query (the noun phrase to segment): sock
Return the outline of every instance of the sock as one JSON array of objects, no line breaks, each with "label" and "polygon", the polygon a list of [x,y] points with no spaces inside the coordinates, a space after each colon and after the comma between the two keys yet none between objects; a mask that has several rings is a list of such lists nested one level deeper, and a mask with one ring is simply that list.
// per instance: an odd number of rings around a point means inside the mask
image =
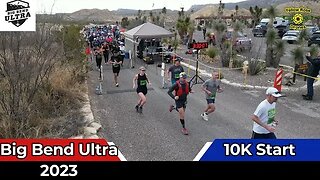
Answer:
[{"label": "sock", "polygon": [[180,119],[180,121],[182,125],[183,128],[185,128],[185,123],[184,119]]}]

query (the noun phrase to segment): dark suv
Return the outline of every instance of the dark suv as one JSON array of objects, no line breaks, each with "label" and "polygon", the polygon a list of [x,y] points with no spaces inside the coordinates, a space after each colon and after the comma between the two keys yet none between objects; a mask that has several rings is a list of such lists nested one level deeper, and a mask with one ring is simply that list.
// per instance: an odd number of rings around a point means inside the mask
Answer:
[{"label": "dark suv", "polygon": [[315,44],[320,45],[320,31],[315,31],[317,32],[314,32],[311,36],[308,41],[308,46],[312,46],[310,45]]},{"label": "dark suv", "polygon": [[254,36],[255,37],[259,35],[259,36],[263,36],[264,37],[267,32],[267,26],[265,25],[259,25],[255,26],[255,28],[253,28],[252,32]]}]

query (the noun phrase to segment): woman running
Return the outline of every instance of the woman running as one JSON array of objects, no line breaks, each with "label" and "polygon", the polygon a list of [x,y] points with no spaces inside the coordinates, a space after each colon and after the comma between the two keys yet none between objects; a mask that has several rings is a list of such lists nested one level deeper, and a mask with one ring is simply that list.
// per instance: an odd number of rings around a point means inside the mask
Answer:
[{"label": "woman running", "polygon": [[137,87],[136,91],[139,97],[138,103],[135,108],[137,112],[142,113],[142,110],[143,106],[146,102],[147,86],[147,82],[150,86],[151,84],[151,83],[148,79],[145,73],[146,69],[143,66],[139,68],[140,72],[141,73],[136,74],[133,79],[133,89],[137,83]]}]

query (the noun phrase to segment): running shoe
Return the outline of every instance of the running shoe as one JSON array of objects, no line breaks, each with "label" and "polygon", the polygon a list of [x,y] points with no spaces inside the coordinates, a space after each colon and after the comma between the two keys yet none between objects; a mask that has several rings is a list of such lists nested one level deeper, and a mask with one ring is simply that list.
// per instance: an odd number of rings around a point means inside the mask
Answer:
[{"label": "running shoe", "polygon": [[188,135],[188,132],[186,128],[184,128],[183,127],[182,132],[184,135]]},{"label": "running shoe", "polygon": [[139,110],[139,111],[137,112],[142,113],[142,109],[143,109],[140,105]]},{"label": "running shoe", "polygon": [[169,109],[169,113],[170,111],[171,113],[174,108],[174,106],[172,105],[170,105]]},{"label": "running shoe", "polygon": [[135,108],[138,113],[139,111],[139,106],[137,105],[136,104]]},{"label": "running shoe", "polygon": [[203,120],[208,121],[208,115],[204,113],[202,113],[201,116],[203,119]]},{"label": "running shoe", "polygon": [[119,83],[115,83],[117,84],[114,86],[119,87]]}]

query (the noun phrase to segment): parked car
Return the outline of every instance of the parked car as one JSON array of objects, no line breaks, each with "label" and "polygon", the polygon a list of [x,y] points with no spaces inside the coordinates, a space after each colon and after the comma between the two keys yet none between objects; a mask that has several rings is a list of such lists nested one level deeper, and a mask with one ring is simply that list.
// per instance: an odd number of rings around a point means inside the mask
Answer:
[{"label": "parked car", "polygon": [[254,36],[254,37],[259,36],[263,36],[264,37],[267,32],[267,26],[266,25],[262,25],[258,24],[260,25],[255,26],[255,28],[253,28],[252,32]]},{"label": "parked car", "polygon": [[283,36],[282,39],[284,41],[286,41],[290,44],[297,43],[298,41],[299,35],[299,31],[295,30],[291,30],[287,31]]},{"label": "parked car", "polygon": [[275,28],[277,31],[279,37],[282,38],[285,33],[289,30],[289,26],[287,25],[282,25],[278,26]]},{"label": "parked car", "polygon": [[320,31],[315,31],[317,32],[314,32],[311,36],[308,41],[308,46],[312,46],[310,45],[315,44],[320,45]]},{"label": "parked car", "polygon": [[247,35],[240,32],[238,32],[236,39],[236,40],[233,46],[234,46],[235,49],[239,52],[246,51],[246,50],[250,51],[252,47],[252,43],[251,39],[247,37]]},{"label": "parked car", "polygon": [[307,26],[306,29],[307,33],[309,37],[310,38],[316,31],[320,31],[319,30],[318,26]]},{"label": "parked car", "polygon": [[[251,38],[248,38],[246,34],[244,34],[241,32],[237,32],[234,43],[233,44],[233,48],[237,50],[235,51],[241,52],[247,50],[249,50],[250,51],[252,47],[252,42]],[[226,40],[230,40],[232,37],[233,29],[228,29],[226,35]]]}]

